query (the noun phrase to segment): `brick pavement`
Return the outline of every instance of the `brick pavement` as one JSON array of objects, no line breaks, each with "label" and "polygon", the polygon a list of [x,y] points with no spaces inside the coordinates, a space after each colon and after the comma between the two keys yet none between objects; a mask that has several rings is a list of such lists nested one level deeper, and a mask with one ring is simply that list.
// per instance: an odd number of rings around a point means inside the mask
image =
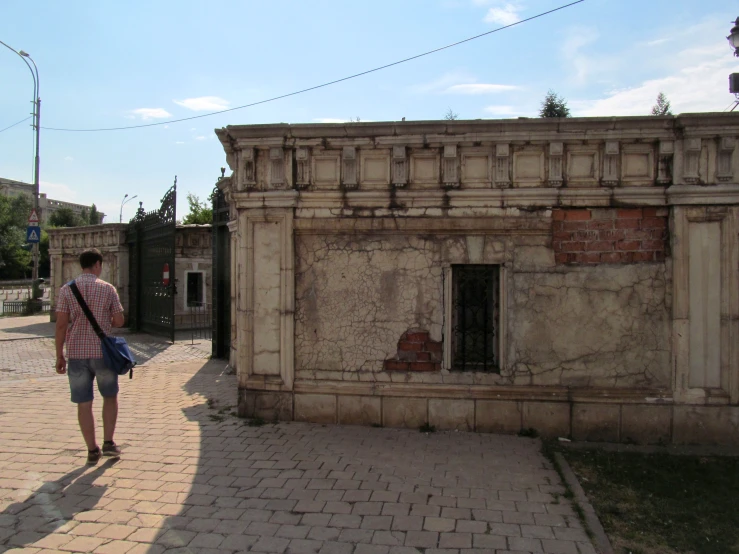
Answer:
[{"label": "brick pavement", "polygon": [[[377,554],[548,553],[591,554],[595,552],[566,498],[557,474],[540,454],[538,441],[519,437],[468,433],[421,433],[411,430],[286,423],[255,425],[235,417],[236,379],[219,360],[147,365],[138,370],[133,381],[121,380],[121,411],[116,439],[123,448],[122,460],[84,467],[84,450],[64,377],[16,380],[0,384],[0,552],[27,553],[77,552],[172,554],[258,552]],[[0,350],[14,341],[0,343]]]},{"label": "brick pavement", "polygon": [[[54,324],[49,322],[48,315],[26,317],[0,318],[0,382],[11,380],[55,376],[54,369],[55,356],[54,339]],[[207,359],[211,352],[211,341],[199,340],[193,341],[185,340],[186,333],[179,334],[177,341],[173,344],[165,339],[144,334],[133,334],[121,329],[141,367],[150,363],[156,365]]]}]

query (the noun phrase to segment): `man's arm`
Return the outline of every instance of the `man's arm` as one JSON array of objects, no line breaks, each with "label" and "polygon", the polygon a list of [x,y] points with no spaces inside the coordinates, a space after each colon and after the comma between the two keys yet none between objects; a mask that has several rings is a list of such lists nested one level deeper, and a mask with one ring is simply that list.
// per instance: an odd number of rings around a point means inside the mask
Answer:
[{"label": "man's arm", "polygon": [[120,301],[119,297],[115,288],[111,285],[110,290],[111,288],[111,322],[112,326],[118,328],[123,327],[124,321],[123,307]]},{"label": "man's arm", "polygon": [[58,374],[66,374],[66,360],[64,356],[64,347],[69,321],[69,313],[56,311],[57,315],[55,333],[56,357],[56,370]]},{"label": "man's arm", "polygon": [[112,317],[112,326],[118,328],[123,327],[124,321],[124,315],[122,312],[115,314]]}]

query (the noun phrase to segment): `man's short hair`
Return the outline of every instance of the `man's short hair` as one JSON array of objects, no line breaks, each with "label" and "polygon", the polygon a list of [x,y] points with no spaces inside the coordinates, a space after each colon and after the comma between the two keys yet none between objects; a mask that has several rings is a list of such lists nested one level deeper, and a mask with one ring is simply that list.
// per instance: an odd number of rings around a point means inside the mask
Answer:
[{"label": "man's short hair", "polygon": [[98,261],[102,263],[103,261],[103,257],[101,253],[98,249],[94,248],[90,248],[81,253],[79,259],[80,264],[83,270],[84,269],[92,268]]}]

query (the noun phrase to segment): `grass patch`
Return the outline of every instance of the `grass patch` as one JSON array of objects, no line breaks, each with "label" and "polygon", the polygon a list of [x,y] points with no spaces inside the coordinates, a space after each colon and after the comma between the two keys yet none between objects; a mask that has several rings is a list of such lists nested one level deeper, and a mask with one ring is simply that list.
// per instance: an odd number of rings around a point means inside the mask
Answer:
[{"label": "grass patch", "polygon": [[436,427],[433,425],[428,424],[430,423],[426,423],[419,427],[419,431],[423,433],[432,433],[436,432]]},{"label": "grass patch", "polygon": [[722,554],[739,553],[739,510],[735,507],[739,495],[739,458],[685,456],[585,450],[563,449],[564,454],[596,511],[617,553],[670,554],[684,553],[703,554]]},{"label": "grass patch", "polygon": [[211,414],[208,416],[211,421],[218,422],[222,422],[226,419],[225,416],[216,414]]},{"label": "grass patch", "polygon": [[258,417],[248,420],[248,421],[247,425],[251,427],[260,427],[266,424],[265,420],[260,417]]}]

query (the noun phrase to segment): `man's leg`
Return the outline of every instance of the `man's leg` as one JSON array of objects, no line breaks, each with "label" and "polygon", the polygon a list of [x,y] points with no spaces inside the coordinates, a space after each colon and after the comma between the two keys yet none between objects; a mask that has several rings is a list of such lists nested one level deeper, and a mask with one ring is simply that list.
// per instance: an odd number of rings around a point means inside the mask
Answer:
[{"label": "man's leg", "polygon": [[89,452],[97,449],[94,418],[92,409],[93,405],[93,374],[90,370],[88,360],[82,359],[69,359],[67,370],[70,385],[71,401],[77,404],[78,420],[81,431]]},{"label": "man's leg", "polygon": [[80,428],[87,447],[88,451],[94,451],[97,447],[95,433],[95,425],[93,413],[93,401],[89,401],[87,402],[82,402],[78,404],[78,419]]},{"label": "man's leg", "polygon": [[117,396],[110,396],[108,397],[104,397],[103,402],[103,416],[104,438],[104,442],[113,442],[113,438],[117,419],[118,407]]}]

